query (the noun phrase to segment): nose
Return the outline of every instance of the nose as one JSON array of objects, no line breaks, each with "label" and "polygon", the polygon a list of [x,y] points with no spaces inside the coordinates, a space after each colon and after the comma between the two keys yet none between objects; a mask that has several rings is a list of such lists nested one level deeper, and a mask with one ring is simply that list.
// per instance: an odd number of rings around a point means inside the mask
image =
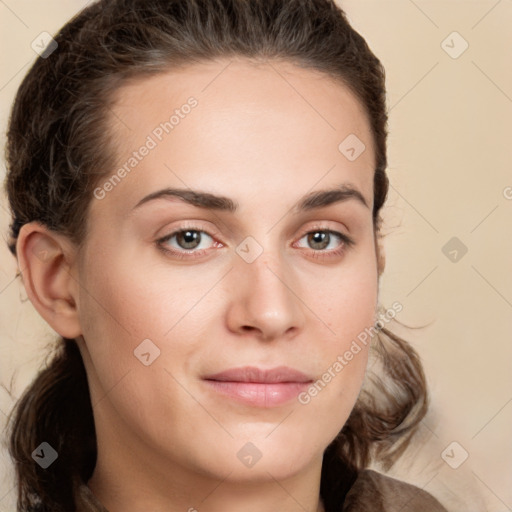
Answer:
[{"label": "nose", "polygon": [[235,263],[235,267],[230,274],[230,298],[227,314],[227,323],[230,330],[245,336],[249,334],[263,340],[270,340],[295,336],[303,328],[305,320],[304,302],[300,295],[304,292],[300,288],[300,284],[294,277],[293,269],[286,265],[282,258],[270,258],[264,253],[252,263],[248,263],[240,258]]}]

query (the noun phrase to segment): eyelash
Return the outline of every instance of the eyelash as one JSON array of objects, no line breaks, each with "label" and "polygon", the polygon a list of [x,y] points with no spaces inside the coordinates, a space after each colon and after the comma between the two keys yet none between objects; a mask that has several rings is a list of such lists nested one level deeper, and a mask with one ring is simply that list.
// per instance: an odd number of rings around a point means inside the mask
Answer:
[{"label": "eyelash", "polygon": [[[192,259],[199,258],[208,252],[210,249],[194,250],[180,250],[170,249],[165,246],[168,241],[175,236],[186,231],[190,231],[204,233],[213,239],[214,237],[205,230],[197,226],[184,226],[157,240],[156,244],[159,249],[166,254],[179,259],[191,258]],[[340,239],[342,245],[337,249],[328,251],[322,250],[309,249],[312,253],[312,257],[322,259],[340,256],[350,248],[355,245],[355,241],[350,237],[342,233],[327,228],[323,226],[314,226],[298,239],[301,240],[308,235],[320,232],[328,233],[330,235],[334,235]]]}]

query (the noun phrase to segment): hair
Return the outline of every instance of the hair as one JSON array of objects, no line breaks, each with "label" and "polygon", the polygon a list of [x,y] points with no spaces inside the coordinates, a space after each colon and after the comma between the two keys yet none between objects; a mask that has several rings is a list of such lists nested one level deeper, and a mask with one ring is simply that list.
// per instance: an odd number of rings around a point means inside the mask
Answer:
[{"label": "hair", "polygon": [[[81,11],[54,36],[58,48],[38,57],[21,83],[12,107],[7,133],[6,158],[8,172],[5,185],[12,213],[8,246],[14,256],[21,226],[36,220],[54,231],[65,235],[81,249],[87,234],[88,211],[95,185],[115,167],[115,135],[109,123],[109,114],[116,90],[129,82],[184,66],[220,58],[240,58],[289,62],[306,69],[317,70],[349,88],[365,109],[371,129],[375,151],[373,233],[380,234],[381,213],[388,191],[386,144],[387,124],[385,70],[364,39],[351,27],[342,9],[330,0],[100,0]],[[40,371],[11,412],[9,448],[15,467],[18,486],[18,511],[46,512],[68,512],[76,509],[76,487],[91,477],[97,458],[96,437],[86,371],[75,340],[61,337],[50,362]],[[355,479],[357,471],[378,460],[388,469],[402,453],[427,409],[427,386],[419,357],[408,343],[383,326],[372,339],[372,349],[378,363],[372,366],[356,404],[342,430],[324,452],[320,493],[327,511],[333,511]],[[58,452],[58,459],[44,471],[32,460],[32,451],[44,440]]]}]

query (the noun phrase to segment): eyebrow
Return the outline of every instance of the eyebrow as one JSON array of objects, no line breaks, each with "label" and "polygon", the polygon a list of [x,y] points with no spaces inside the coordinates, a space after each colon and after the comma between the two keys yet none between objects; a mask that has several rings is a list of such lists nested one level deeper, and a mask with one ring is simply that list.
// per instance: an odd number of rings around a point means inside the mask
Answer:
[{"label": "eyebrow", "polygon": [[[149,202],[159,199],[178,198],[187,203],[200,208],[224,211],[231,213],[235,213],[239,206],[237,202],[227,197],[190,189],[172,188],[166,188],[154,192],[144,197],[133,207],[132,211]],[[370,208],[362,193],[349,183],[344,183],[333,189],[316,191],[306,195],[293,205],[292,210],[295,214],[325,207],[333,204],[347,201],[352,199],[363,205],[369,209]]]}]

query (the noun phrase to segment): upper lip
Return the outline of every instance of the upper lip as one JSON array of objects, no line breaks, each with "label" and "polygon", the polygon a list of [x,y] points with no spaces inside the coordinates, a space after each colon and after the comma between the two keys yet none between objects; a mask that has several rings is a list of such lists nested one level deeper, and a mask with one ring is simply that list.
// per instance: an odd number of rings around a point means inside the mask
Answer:
[{"label": "upper lip", "polygon": [[276,383],[289,382],[300,383],[311,382],[313,379],[302,372],[286,366],[281,366],[269,369],[263,369],[251,366],[246,366],[226,370],[221,372],[204,377],[205,380],[210,380],[230,382]]}]

